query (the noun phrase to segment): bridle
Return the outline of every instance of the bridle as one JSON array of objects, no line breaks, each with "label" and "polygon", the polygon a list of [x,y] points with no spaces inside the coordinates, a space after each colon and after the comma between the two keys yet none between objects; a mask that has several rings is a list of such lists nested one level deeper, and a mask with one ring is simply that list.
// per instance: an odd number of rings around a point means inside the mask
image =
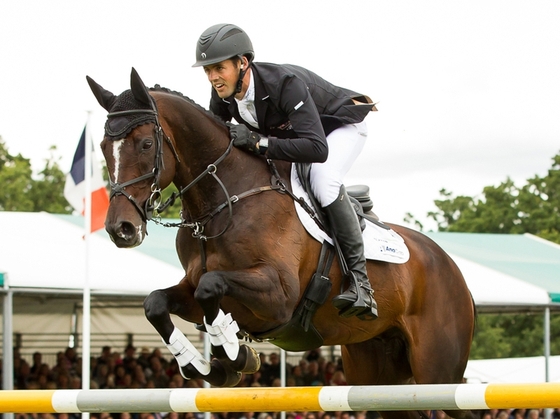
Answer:
[{"label": "bridle", "polygon": [[[264,191],[271,190],[285,191],[287,188],[278,176],[278,181],[275,185],[271,185],[255,188],[238,195],[230,195],[225,185],[217,175],[217,167],[229,154],[233,147],[233,140],[231,140],[223,154],[187,185],[174,193],[163,203],[159,182],[162,168],[164,168],[163,153],[163,138],[167,141],[179,164],[180,159],[173,143],[169,137],[165,135],[159,122],[157,108],[152,104],[153,109],[137,109],[108,113],[107,118],[139,114],[149,114],[155,117],[154,126],[156,146],[156,151],[153,171],[121,183],[110,181],[110,199],[119,195],[125,196],[134,206],[142,218],[144,222],[151,221],[167,227],[190,227],[193,231],[192,236],[204,241],[222,236],[231,224],[233,217],[233,204],[241,199]],[[226,198],[225,202],[197,221],[190,222],[183,220],[179,223],[162,223],[159,214],[180,198],[190,189],[202,180],[206,175],[211,175],[220,186]],[[126,191],[126,187],[151,178],[154,178],[150,187],[151,193],[143,206],[130,194]],[[204,236],[204,226],[227,206],[229,213],[228,221],[222,231],[212,236]]]},{"label": "bridle", "polygon": [[[125,196],[135,207],[145,222],[151,219],[154,211],[161,205],[161,190],[159,183],[162,168],[164,168],[163,155],[163,140],[164,134],[158,118],[158,113],[156,109],[135,109],[122,111],[112,112],[107,115],[107,119],[123,116],[141,114],[149,114],[153,115],[155,119],[154,126],[156,145],[156,151],[153,170],[151,172],[121,183],[110,181],[110,200],[119,195]],[[126,187],[148,179],[153,178],[153,181],[150,187],[151,194],[142,207],[135,198],[126,191]],[[177,160],[179,161],[178,155],[170,138],[166,136],[167,141],[174,153]]]}]

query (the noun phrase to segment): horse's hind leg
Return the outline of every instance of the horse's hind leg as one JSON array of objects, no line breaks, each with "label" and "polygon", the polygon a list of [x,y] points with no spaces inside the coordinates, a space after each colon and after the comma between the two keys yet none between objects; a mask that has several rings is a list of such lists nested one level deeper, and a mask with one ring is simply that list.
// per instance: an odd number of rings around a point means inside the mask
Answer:
[{"label": "horse's hind leg", "polygon": [[[463,375],[467,364],[474,327],[474,306],[469,294],[462,303],[458,301],[448,302],[430,317],[425,315],[423,319],[409,319],[408,326],[411,334],[418,337],[418,344],[411,348],[409,356],[411,366],[416,382],[420,384],[459,384],[463,382]],[[474,418],[473,412],[465,410],[444,411],[456,419]]]},{"label": "horse's hind leg", "polygon": [[[410,384],[414,383],[408,357],[408,351],[407,344],[401,332],[396,329],[392,329],[371,340],[355,344],[342,346],[342,354],[344,370],[347,382],[352,385],[389,385]],[[425,412],[411,411],[385,411],[379,412],[384,419],[414,419],[425,418]]]}]

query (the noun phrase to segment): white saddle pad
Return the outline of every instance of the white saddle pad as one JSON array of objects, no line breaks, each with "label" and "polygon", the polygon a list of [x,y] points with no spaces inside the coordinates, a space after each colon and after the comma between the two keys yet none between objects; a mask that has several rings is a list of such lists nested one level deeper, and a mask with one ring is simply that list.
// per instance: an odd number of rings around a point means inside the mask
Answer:
[{"label": "white saddle pad", "polygon": [[[402,237],[391,229],[384,229],[365,219],[366,223],[366,227],[363,232],[366,259],[376,260],[401,264],[407,262],[410,256],[409,251]],[[311,236],[321,243],[326,240],[332,245],[332,239],[322,230],[319,227],[306,211],[296,202],[294,202],[299,219]],[[291,180],[292,190],[295,196],[299,197],[303,197],[310,207],[312,207],[311,202],[300,181],[294,165],[292,163]]]}]

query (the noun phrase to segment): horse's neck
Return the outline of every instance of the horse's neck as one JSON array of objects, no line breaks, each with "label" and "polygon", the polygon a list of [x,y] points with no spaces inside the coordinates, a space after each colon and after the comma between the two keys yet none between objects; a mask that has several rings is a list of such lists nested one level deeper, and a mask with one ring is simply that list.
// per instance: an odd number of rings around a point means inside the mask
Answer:
[{"label": "horse's neck", "polygon": [[225,151],[229,143],[227,132],[223,125],[208,112],[202,108],[185,101],[181,101],[181,107],[174,108],[175,112],[168,121],[172,128],[176,148],[181,160],[180,169],[178,174],[181,182],[189,182],[219,158]]},{"label": "horse's neck", "polygon": [[[172,128],[180,161],[177,165],[176,173],[173,182],[178,189],[189,187],[183,197],[183,204],[190,213],[194,216],[207,212],[224,200],[224,194],[219,183],[212,174],[213,171],[226,188],[231,186],[231,178],[237,176],[231,172],[234,167],[231,162],[233,152],[226,156],[229,144],[229,137],[221,124],[210,115],[196,110],[185,113],[181,121]],[[212,166],[219,161],[217,167]],[[196,182],[192,187],[188,186]]]}]

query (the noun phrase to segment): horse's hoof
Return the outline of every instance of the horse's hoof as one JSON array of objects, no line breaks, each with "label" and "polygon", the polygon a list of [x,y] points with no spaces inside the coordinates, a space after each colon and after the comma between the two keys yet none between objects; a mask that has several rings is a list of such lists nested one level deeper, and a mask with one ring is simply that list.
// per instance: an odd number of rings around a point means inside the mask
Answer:
[{"label": "horse's hoof", "polygon": [[245,361],[243,366],[239,368],[235,368],[235,363],[231,366],[243,373],[252,374],[256,372],[260,369],[261,365],[260,357],[259,356],[255,349],[245,344],[241,344],[239,353],[238,360],[241,359],[242,352],[244,355],[244,359]]},{"label": "horse's hoof", "polygon": [[261,365],[258,353],[251,347],[244,344],[240,344],[239,352],[235,361],[231,361],[227,356],[222,346],[217,346],[219,347],[212,346],[212,352],[215,357],[221,360],[221,363],[229,365],[233,370],[248,374],[252,374],[258,371]]},{"label": "horse's hoof", "polygon": [[215,380],[209,381],[213,385],[217,387],[235,387],[241,380],[242,376],[241,372],[236,371],[231,368],[227,363],[225,364],[216,358],[211,361],[212,368],[212,372],[219,374],[221,379],[220,381]]},{"label": "horse's hoof", "polygon": [[184,378],[188,380],[202,376],[203,377],[198,371],[192,364],[189,364],[181,368],[181,374]]}]

